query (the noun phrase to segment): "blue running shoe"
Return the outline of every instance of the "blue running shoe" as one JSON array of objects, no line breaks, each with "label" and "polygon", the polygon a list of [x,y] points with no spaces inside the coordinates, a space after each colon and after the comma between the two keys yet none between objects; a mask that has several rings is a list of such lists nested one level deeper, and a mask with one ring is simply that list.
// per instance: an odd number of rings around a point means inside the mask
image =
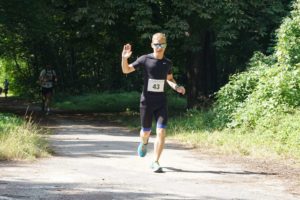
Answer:
[{"label": "blue running shoe", "polygon": [[141,142],[138,147],[138,151],[137,149],[138,154],[140,157],[144,157],[146,155],[147,151],[147,144],[144,144]]}]

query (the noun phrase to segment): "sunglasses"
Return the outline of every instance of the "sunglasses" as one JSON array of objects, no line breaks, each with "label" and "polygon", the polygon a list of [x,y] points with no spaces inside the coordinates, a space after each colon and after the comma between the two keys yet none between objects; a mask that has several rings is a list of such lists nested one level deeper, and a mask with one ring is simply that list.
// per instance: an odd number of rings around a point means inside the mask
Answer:
[{"label": "sunglasses", "polygon": [[167,46],[167,44],[165,43],[159,44],[161,43],[155,43],[152,45],[156,48],[166,48]]}]

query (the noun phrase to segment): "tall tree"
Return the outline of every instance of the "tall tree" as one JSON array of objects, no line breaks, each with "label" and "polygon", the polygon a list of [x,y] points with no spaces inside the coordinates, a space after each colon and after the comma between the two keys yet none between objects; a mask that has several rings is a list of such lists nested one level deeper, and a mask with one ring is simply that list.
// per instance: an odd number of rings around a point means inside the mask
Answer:
[{"label": "tall tree", "polygon": [[243,69],[245,63],[255,50],[265,51],[280,20],[285,14],[288,7],[288,0],[238,0],[185,0],[105,0],[101,1],[91,0],[58,0],[36,1],[32,0],[24,1],[10,0],[12,1],[0,1],[0,32],[1,38],[0,43],[1,55],[15,60],[17,68],[19,59],[26,62],[28,66],[21,69],[24,78],[20,78],[20,85],[32,85],[32,77],[36,77],[42,66],[46,63],[56,66],[60,80],[60,87],[67,91],[74,92],[99,87],[104,90],[114,90],[118,89],[133,90],[138,90],[141,80],[138,76],[122,76],[119,65],[120,61],[120,52],[123,44],[129,42],[134,44],[134,58],[150,50],[151,35],[156,32],[166,32],[169,42],[167,54],[174,62],[174,68],[176,79],[188,86],[188,108],[195,107],[212,94],[222,85],[226,82],[229,75]]},{"label": "tall tree", "polygon": [[204,0],[202,1],[190,0],[183,1],[179,0],[151,0],[139,2],[133,15],[137,29],[141,34],[143,38],[149,38],[149,34],[158,31],[165,31],[170,39],[172,56],[176,56],[176,60],[181,71],[186,73],[186,80],[188,87],[188,107],[191,108],[196,106],[215,92],[222,85],[226,82],[229,75],[237,71],[241,70],[254,51],[259,50],[266,51],[274,31],[277,27],[281,19],[286,13],[289,1],[283,0],[267,1],[269,0],[250,0],[252,1],[241,0],[226,1],[220,0]]}]

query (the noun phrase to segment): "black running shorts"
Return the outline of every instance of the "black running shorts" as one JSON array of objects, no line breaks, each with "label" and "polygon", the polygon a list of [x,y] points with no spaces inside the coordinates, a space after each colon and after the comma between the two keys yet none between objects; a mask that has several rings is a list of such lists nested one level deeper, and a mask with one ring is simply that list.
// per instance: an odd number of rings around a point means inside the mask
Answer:
[{"label": "black running shorts", "polygon": [[141,101],[140,104],[140,115],[142,127],[143,132],[144,131],[151,131],[153,117],[155,118],[156,124],[156,128],[166,128],[168,119],[167,108],[167,103],[165,102],[151,102]]},{"label": "black running shorts", "polygon": [[42,87],[42,91],[41,91],[43,96],[50,95],[52,95],[53,91],[53,90],[52,86],[51,88],[48,88]]}]

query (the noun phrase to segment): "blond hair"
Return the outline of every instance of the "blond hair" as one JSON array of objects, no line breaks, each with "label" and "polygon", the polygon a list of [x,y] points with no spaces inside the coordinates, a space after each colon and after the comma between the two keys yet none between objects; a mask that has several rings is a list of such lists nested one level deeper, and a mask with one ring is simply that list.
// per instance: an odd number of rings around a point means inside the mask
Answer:
[{"label": "blond hair", "polygon": [[163,33],[158,32],[158,33],[153,34],[152,38],[152,42],[154,39],[161,38],[165,39],[166,42],[167,40],[166,35]]}]

